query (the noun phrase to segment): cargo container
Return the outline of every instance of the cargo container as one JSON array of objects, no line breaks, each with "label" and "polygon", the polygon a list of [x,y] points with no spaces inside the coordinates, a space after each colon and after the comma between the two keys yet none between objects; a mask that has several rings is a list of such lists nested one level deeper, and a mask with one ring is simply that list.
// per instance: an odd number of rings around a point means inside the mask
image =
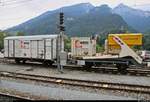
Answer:
[{"label": "cargo container", "polygon": [[76,57],[91,56],[95,56],[96,54],[96,40],[89,37],[72,37],[71,40],[71,45],[72,43],[71,48],[71,52],[72,56]]},{"label": "cargo container", "polygon": [[140,33],[129,33],[125,34],[110,34],[108,36],[108,44],[106,45],[108,48],[108,53],[111,54],[118,54],[119,53],[121,49],[119,45],[117,44],[113,38],[114,35],[118,36],[119,37],[131,48],[134,46],[141,46],[142,44],[142,39],[143,35]]},{"label": "cargo container", "polygon": [[119,45],[114,41],[113,36],[115,35],[119,37],[129,46],[142,45],[142,39],[143,35],[140,33],[133,33],[135,34],[131,33],[127,33],[129,34],[109,34],[108,37],[108,46],[112,46],[119,47]]},{"label": "cargo container", "polygon": [[33,36],[20,36],[6,37],[4,40],[4,46],[5,50],[4,55],[5,58],[12,58],[16,60],[18,62],[22,60],[24,61],[29,60],[47,61],[51,62],[55,61],[57,56],[56,57],[57,47],[57,36],[59,35],[37,35]]}]

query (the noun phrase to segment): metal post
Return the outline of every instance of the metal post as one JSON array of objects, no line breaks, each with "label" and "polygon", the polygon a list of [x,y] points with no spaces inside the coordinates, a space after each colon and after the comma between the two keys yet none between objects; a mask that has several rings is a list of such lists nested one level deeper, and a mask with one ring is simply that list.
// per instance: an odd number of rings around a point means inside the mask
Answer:
[{"label": "metal post", "polygon": [[[60,31],[60,49],[59,53],[63,52],[64,51],[63,46],[63,31]],[[60,72],[63,73],[63,67],[60,62],[61,61],[59,56],[60,69]]]},{"label": "metal post", "polygon": [[60,20],[59,24],[60,22],[59,27],[59,32],[60,32],[58,36],[58,41],[57,45],[58,43],[57,50],[58,48],[57,53],[57,64],[58,72],[59,70],[62,74],[63,72],[63,66],[61,64],[60,53],[64,51],[63,44],[63,40],[64,28],[63,24],[65,23],[63,23],[64,17],[63,19],[63,14],[61,11],[60,16]]},{"label": "metal post", "polygon": [[60,63],[60,53],[62,50],[62,44],[61,37],[62,39],[61,35],[61,31],[60,34],[58,36],[58,43],[56,44],[58,44],[57,48],[58,46],[57,50],[58,48],[57,55],[57,67],[59,72],[63,73],[63,69],[61,64]]},{"label": "metal post", "polygon": [[59,55],[60,49],[59,51],[60,45],[60,35],[58,35],[57,42],[57,68],[59,72],[60,70],[60,60]]}]

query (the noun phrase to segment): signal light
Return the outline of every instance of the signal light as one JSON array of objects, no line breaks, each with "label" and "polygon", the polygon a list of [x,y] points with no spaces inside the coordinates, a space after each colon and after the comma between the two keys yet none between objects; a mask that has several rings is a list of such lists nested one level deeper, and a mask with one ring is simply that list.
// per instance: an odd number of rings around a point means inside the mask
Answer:
[{"label": "signal light", "polygon": [[60,24],[61,26],[64,22],[64,13],[61,12],[60,15]]},{"label": "signal light", "polygon": [[60,26],[60,30],[63,31],[65,31],[65,27],[64,26]]}]

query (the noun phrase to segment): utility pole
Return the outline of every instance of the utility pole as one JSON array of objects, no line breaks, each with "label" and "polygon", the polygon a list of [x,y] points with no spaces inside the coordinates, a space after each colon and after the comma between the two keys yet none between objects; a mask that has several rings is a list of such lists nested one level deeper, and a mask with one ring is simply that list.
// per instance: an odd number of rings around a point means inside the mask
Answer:
[{"label": "utility pole", "polygon": [[58,47],[57,50],[58,48],[57,53],[57,64],[58,72],[59,70],[62,74],[63,72],[63,67],[61,63],[61,52],[64,52],[64,37],[63,39],[64,35],[65,28],[64,25],[64,14],[65,13],[61,12],[59,14],[59,28],[58,26],[59,30],[58,41],[57,45],[58,43]]}]

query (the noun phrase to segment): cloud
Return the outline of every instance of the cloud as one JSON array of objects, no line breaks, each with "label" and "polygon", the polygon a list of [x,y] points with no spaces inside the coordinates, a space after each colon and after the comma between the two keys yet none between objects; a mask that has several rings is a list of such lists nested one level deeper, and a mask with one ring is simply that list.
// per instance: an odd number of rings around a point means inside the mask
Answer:
[{"label": "cloud", "polygon": [[[145,4],[149,2],[150,4],[150,0],[15,0],[17,2],[10,5],[6,5],[9,3],[5,0],[2,0],[2,2],[0,6],[0,20],[1,24],[0,25],[0,29],[5,29],[19,24],[24,22],[41,14],[47,11],[52,10],[65,6],[73,5],[73,4],[89,2],[96,6],[102,5],[103,4],[107,4],[111,7],[115,7],[116,6],[120,3],[123,3],[129,6],[131,6],[135,4],[139,5],[140,4]],[[18,3],[21,2],[22,1],[22,3]]]}]

